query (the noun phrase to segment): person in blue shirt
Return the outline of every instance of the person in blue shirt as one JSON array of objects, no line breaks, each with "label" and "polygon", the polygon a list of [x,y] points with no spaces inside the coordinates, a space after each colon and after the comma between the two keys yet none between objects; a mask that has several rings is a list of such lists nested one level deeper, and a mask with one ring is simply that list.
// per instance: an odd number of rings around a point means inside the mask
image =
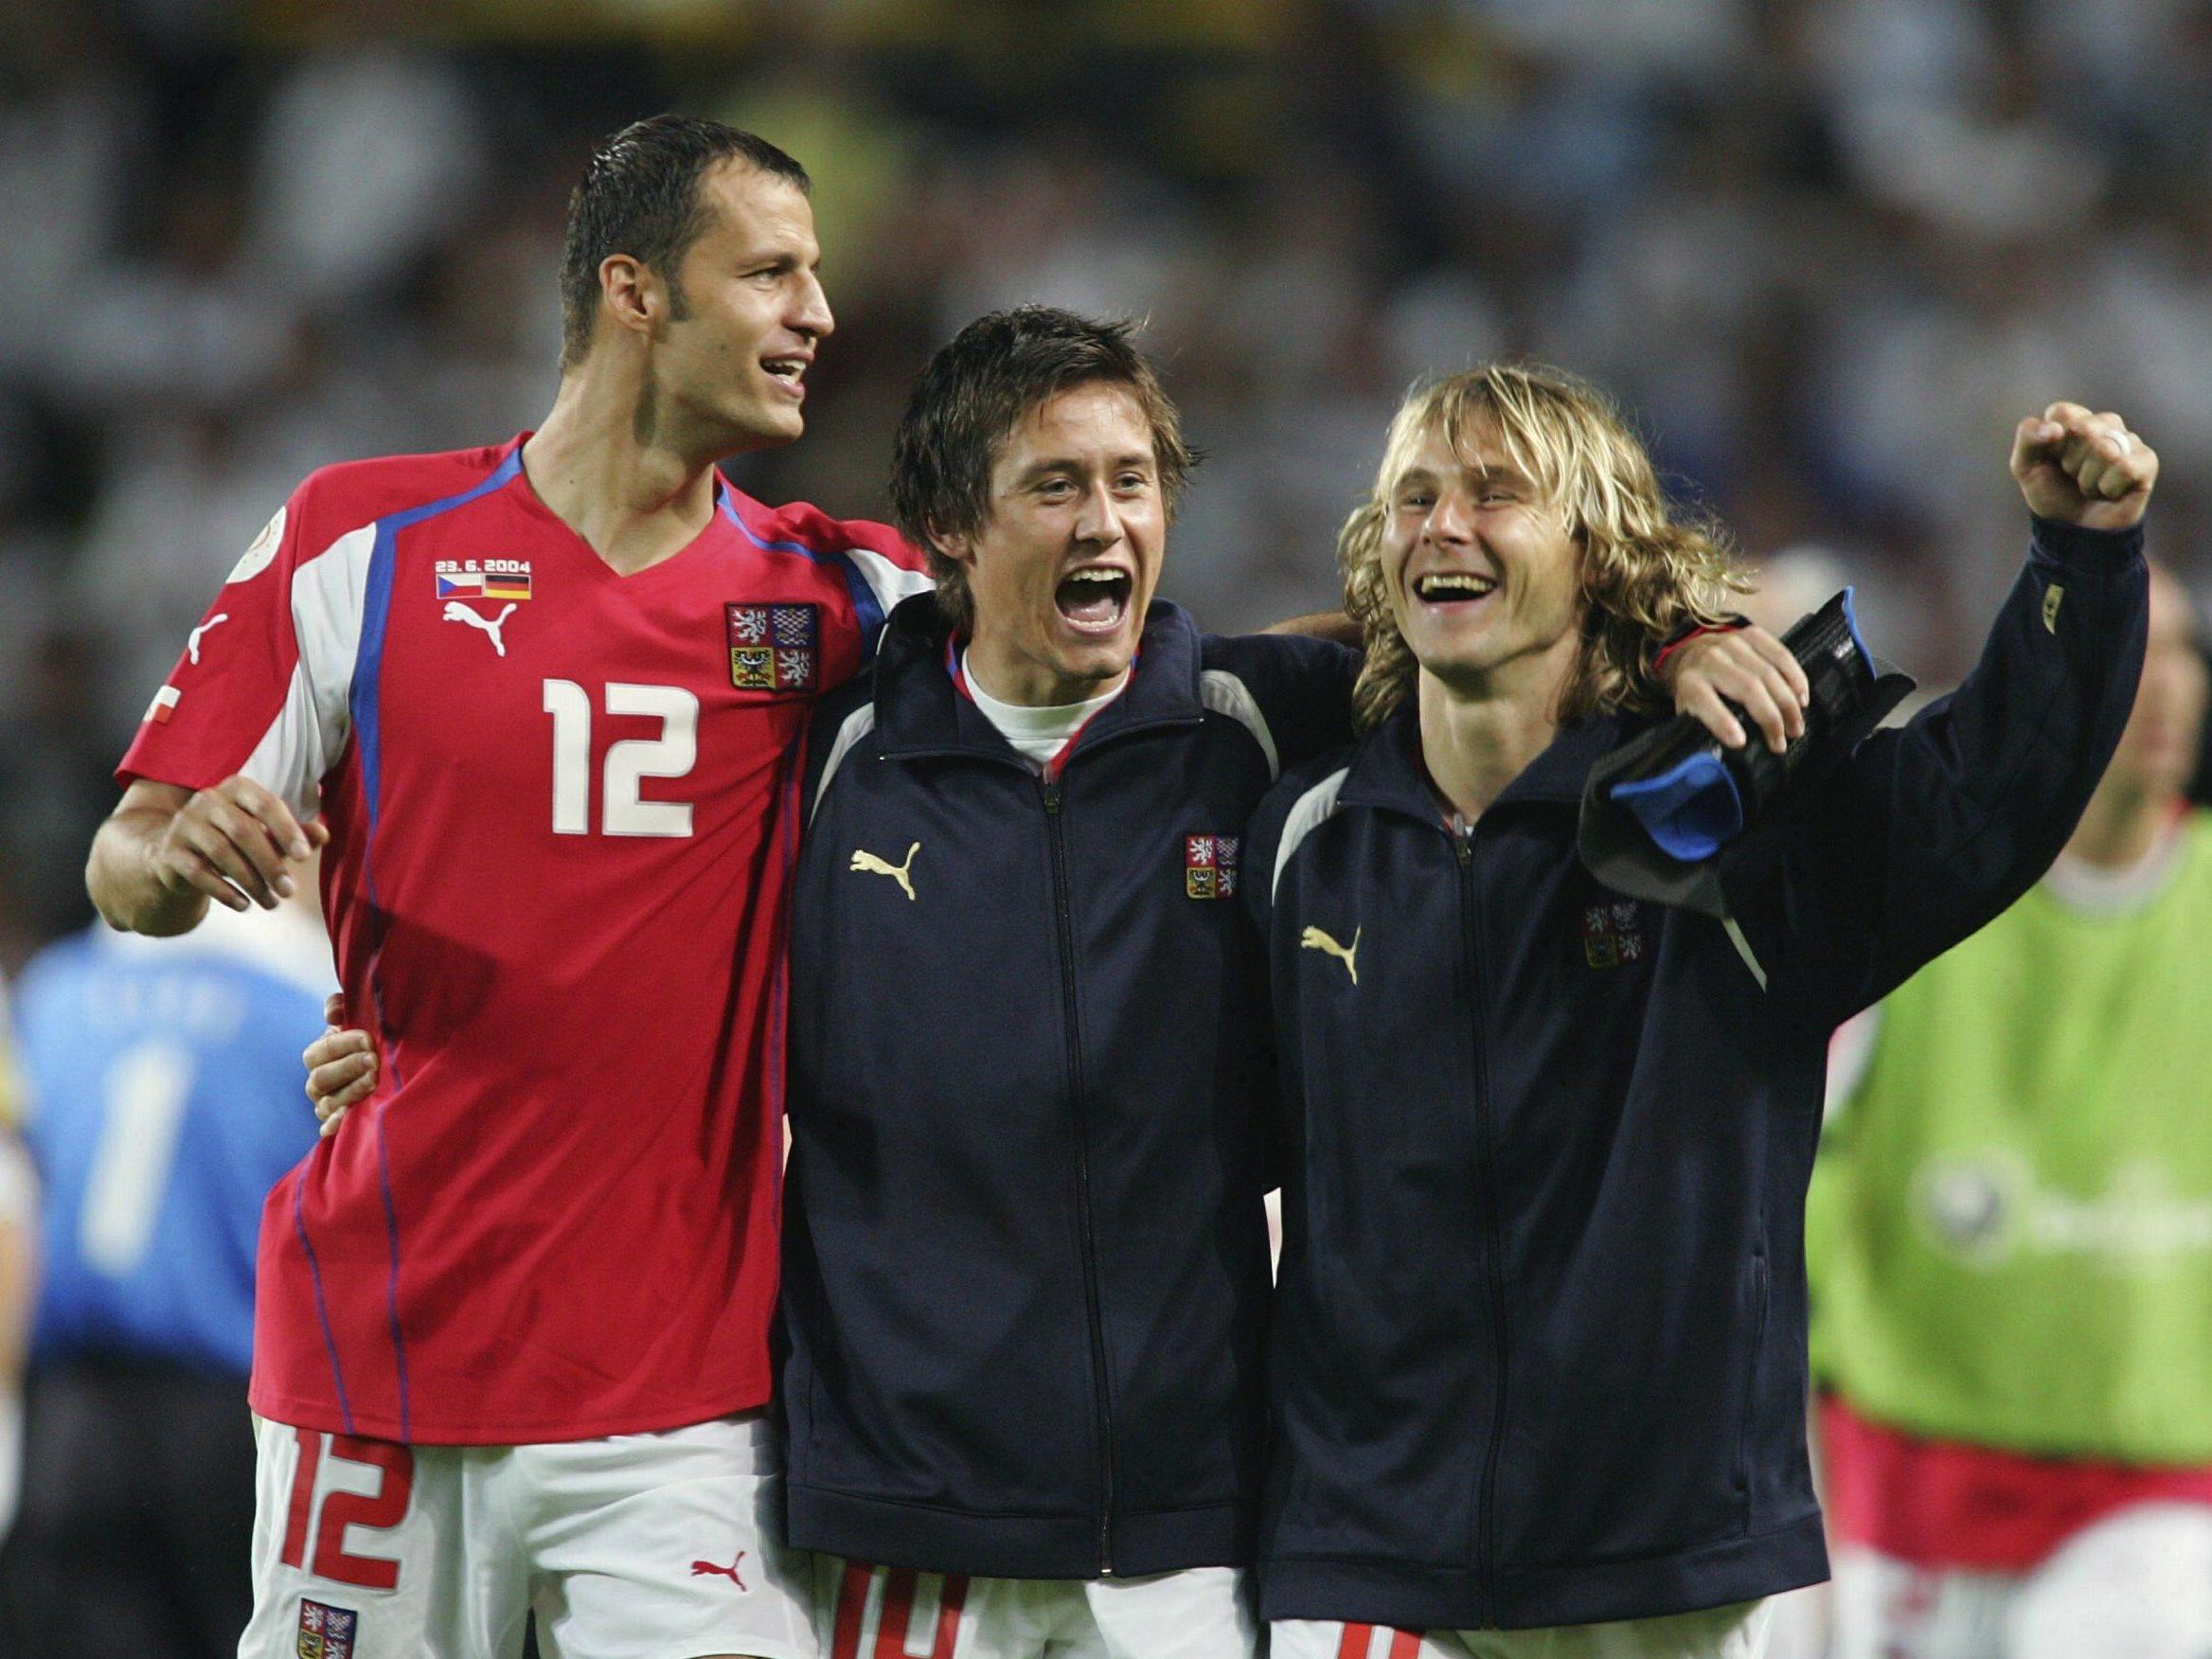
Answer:
[{"label": "person in blue shirt", "polygon": [[15,1044],[25,1090],[23,1137],[39,1175],[40,1284],[32,1321],[21,1509],[0,1561],[0,1630],[22,1655],[227,1657],[248,1616],[254,1455],[244,1392],[251,1356],[256,1241],[267,1189],[314,1144],[315,1119],[298,1086],[299,1050],[322,1029],[322,997],[332,982],[329,946],[309,901],[272,913],[215,913],[204,928],[178,939],[150,939],[94,928],[56,942],[31,960],[14,990]]}]

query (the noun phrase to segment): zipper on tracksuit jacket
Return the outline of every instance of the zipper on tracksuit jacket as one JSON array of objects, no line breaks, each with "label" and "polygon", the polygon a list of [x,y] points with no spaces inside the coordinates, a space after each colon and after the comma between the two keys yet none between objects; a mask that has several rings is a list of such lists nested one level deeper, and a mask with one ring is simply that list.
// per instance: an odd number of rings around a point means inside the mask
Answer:
[{"label": "zipper on tracksuit jacket", "polygon": [[1070,1094],[1075,1115],[1079,1239],[1094,1378],[1096,1429],[1100,1459],[1099,1569],[1101,1576],[1113,1576],[1112,1550],[1115,1474],[1100,1296],[1093,1224],[1084,1079],[1081,1059],[1076,987],[1076,954],[1063,826],[1061,786],[1055,780],[1040,779],[1051,861],[1058,931]]},{"label": "zipper on tracksuit jacket", "polygon": [[1460,874],[1462,966],[1471,1011],[1477,1108],[1478,1179],[1485,1209],[1495,1371],[1493,1416],[1478,1497],[1478,1590],[1479,1628],[1493,1628],[1496,1620],[1497,1554],[1495,1536],[1495,1490],[1507,1415],[1510,1334],[1505,1301],[1503,1253],[1491,1093],[1490,1085],[1487,1034],[1475,941],[1481,916],[1480,893],[1472,869],[1474,828],[1453,835]]}]

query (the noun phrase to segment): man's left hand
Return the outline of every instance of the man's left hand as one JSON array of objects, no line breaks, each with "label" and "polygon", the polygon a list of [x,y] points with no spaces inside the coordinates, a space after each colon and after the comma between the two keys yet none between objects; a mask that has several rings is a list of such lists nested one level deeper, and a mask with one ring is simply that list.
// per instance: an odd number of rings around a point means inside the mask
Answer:
[{"label": "man's left hand", "polygon": [[1741,748],[1749,739],[1743,725],[1727,705],[1731,702],[1745,711],[1774,753],[1782,753],[1790,740],[1803,736],[1811,686],[1802,666],[1777,637],[1762,628],[1753,626],[1698,635],[1669,653],[1661,677],[1671,675],[1676,712],[1695,716],[1723,746]]},{"label": "man's left hand", "polygon": [[344,1014],[343,997],[333,993],[326,1001],[327,1030],[303,1052],[302,1060],[308,1073],[306,1090],[320,1125],[319,1134],[326,1139],[335,1133],[350,1108],[371,1094],[378,1079],[379,1061],[371,1037],[366,1030],[343,1027]]}]

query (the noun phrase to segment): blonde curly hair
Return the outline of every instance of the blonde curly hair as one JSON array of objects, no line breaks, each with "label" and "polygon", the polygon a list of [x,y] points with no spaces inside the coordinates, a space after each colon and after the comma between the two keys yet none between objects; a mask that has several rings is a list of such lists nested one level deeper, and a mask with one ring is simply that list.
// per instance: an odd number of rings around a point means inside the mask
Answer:
[{"label": "blonde curly hair", "polygon": [[1414,388],[1393,418],[1374,488],[1345,523],[1336,545],[1347,613],[1363,629],[1366,657],[1354,691],[1355,712],[1363,728],[1383,721],[1415,685],[1419,669],[1392,615],[1380,559],[1395,485],[1432,433],[1444,432],[1464,457],[1477,434],[1489,435],[1560,514],[1580,552],[1581,647],[1555,714],[1562,723],[1595,712],[1661,713],[1672,704],[1652,677],[1651,657],[1684,625],[1719,623],[1727,614],[1729,598],[1751,589],[1720,526],[1670,507],[1644,447],[1603,393],[1562,372],[1543,366],[1492,364]]}]

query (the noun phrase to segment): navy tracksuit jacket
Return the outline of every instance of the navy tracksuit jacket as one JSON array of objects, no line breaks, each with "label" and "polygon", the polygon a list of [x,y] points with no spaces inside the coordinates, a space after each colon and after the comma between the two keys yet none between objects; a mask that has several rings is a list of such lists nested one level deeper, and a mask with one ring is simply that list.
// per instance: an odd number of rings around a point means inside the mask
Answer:
[{"label": "navy tracksuit jacket", "polygon": [[1245,822],[1280,768],[1347,740],[1352,653],[1301,637],[1204,638],[1176,607],[1152,608],[1130,686],[1081,731],[1058,776],[1042,779],[952,682],[945,628],[926,595],[895,611],[871,673],[824,702],[812,729],[791,947],[789,1164],[783,1293],[790,1543],[873,1562],[997,1576],[1080,1579],[1249,1561],[1265,1430],[1260,1371],[1269,1282],[1262,1193],[1275,1183],[1264,1132],[1274,1102],[1258,946],[1236,896]]},{"label": "navy tracksuit jacket", "polygon": [[1832,1027],[2004,910],[2050,865],[2084,808],[2128,718],[2142,659],[2147,598],[2138,540],[2039,524],[2031,558],[1968,682],[1900,729],[1879,732],[1724,855],[1724,886],[1765,989],[1719,922],[1610,894],[1576,860],[1577,809],[1590,765],[1632,731],[1607,718],[1567,727],[1460,838],[1448,830],[1426,781],[1411,702],[1351,752],[1288,774],[1256,818],[1246,848],[1245,885],[1266,934],[1291,1142],[1270,1383],[1275,1432],[1260,1559],[1266,1616],[1358,1620],[1411,1628],[1523,1628],[1661,1615],[1759,1597],[1825,1577],[1821,1525],[1808,1469],[1803,1202],[1820,1123],[1826,1042]]}]

